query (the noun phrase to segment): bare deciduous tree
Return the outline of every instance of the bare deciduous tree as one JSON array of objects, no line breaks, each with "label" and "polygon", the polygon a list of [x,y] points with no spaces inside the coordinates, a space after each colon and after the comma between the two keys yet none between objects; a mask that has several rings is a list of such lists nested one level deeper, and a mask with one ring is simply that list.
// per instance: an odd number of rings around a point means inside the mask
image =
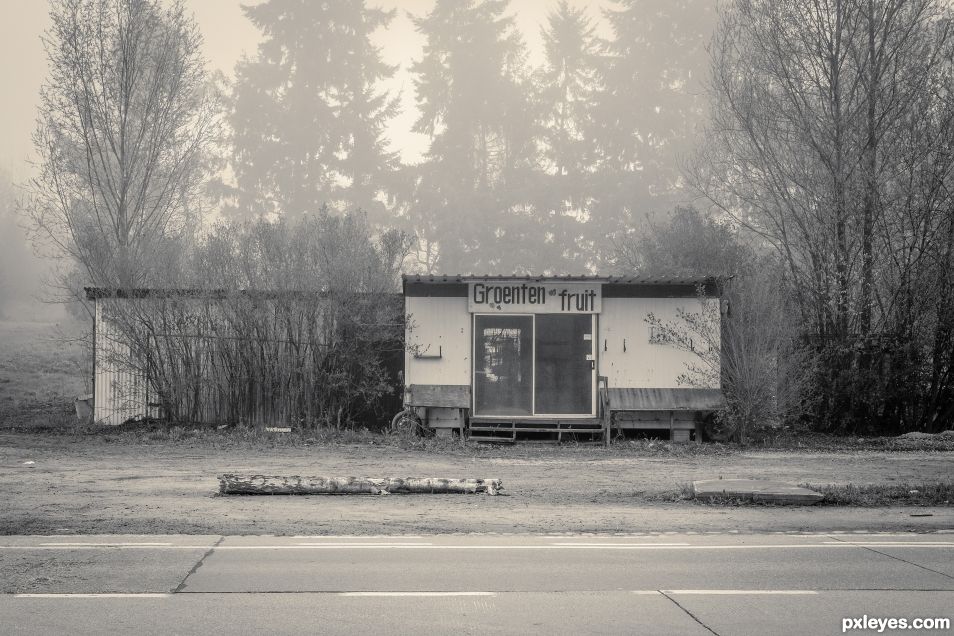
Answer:
[{"label": "bare deciduous tree", "polygon": [[191,227],[208,167],[205,159],[218,133],[218,111],[200,51],[201,35],[179,0],[166,6],[159,0],[65,0],[54,3],[51,13],[52,25],[43,38],[51,69],[42,90],[34,143],[40,159],[38,176],[31,182],[29,206],[37,241],[58,256],[77,263],[91,283],[105,286],[134,287],[154,280],[169,260],[160,255]]},{"label": "bare deciduous tree", "polygon": [[275,221],[257,220],[216,226],[196,250],[192,264],[194,290],[140,290],[125,297],[105,298],[102,313],[108,324],[99,332],[109,339],[100,345],[105,363],[139,381],[120,382],[108,407],[141,418],[143,404],[153,404],[148,414],[177,422],[233,423],[254,426],[281,424],[304,428],[345,427],[382,422],[396,410],[396,373],[402,354],[403,307],[397,290],[399,269],[409,247],[407,237],[393,230],[373,239],[366,218],[360,214],[333,216],[325,206],[318,214]]},{"label": "bare deciduous tree", "polygon": [[795,421],[807,413],[813,394],[813,359],[810,352],[799,346],[796,314],[792,310],[792,303],[778,283],[780,279],[770,259],[761,259],[746,275],[726,282],[722,298],[722,316],[710,306],[711,300],[701,297],[699,310],[681,310],[675,320],[663,321],[651,314],[646,320],[666,342],[694,355],[696,359],[679,378],[680,385],[706,387],[721,384],[727,407],[706,431],[711,436],[745,443],[761,431]]},{"label": "bare deciduous tree", "polygon": [[938,360],[931,350],[932,334],[944,332],[951,319],[933,300],[950,294],[949,264],[944,265],[943,237],[951,207],[952,136],[950,108],[952,33],[950,9],[941,0],[822,0],[818,2],[739,0],[726,4],[713,46],[713,115],[706,146],[690,172],[695,185],[718,207],[774,248],[784,264],[797,301],[802,330],[821,357],[823,398],[818,420],[831,429],[845,431],[897,430],[940,426],[945,406],[927,394],[951,392],[947,360],[931,386],[919,379]]},{"label": "bare deciduous tree", "polygon": [[647,319],[660,339],[696,356],[679,380],[681,384],[698,387],[722,386],[727,408],[708,428],[709,436],[732,438],[744,441],[766,429],[797,421],[806,411],[812,397],[814,362],[812,354],[800,345],[798,317],[778,259],[771,255],[759,255],[754,248],[743,241],[736,227],[718,221],[693,208],[677,208],[665,223],[651,223],[643,233],[618,244],[616,261],[621,270],[649,276],[720,277],[723,281],[721,314],[713,309],[710,299],[700,296],[699,310],[685,309],[674,320],[664,321],[653,315]]}]

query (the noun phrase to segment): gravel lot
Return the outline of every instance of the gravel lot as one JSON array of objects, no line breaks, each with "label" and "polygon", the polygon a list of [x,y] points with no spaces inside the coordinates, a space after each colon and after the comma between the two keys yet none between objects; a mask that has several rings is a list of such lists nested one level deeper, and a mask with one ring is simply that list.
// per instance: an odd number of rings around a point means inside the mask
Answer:
[{"label": "gravel lot", "polygon": [[[947,482],[954,473],[954,452],[843,452],[737,451],[707,454],[658,454],[625,448],[523,445],[508,448],[458,448],[444,452],[407,450],[392,446],[358,444],[219,449],[207,441],[117,441],[108,437],[0,432],[0,478],[5,485],[0,521],[1,534],[138,533],[256,534],[642,532],[686,531],[724,532],[954,529],[954,508],[950,504],[932,507],[787,507],[705,505],[690,501],[671,501],[689,481],[714,478],[762,478],[814,484],[918,484]],[[320,497],[218,497],[216,475],[227,472],[291,475],[481,477],[503,479],[506,497],[448,495]]]}]

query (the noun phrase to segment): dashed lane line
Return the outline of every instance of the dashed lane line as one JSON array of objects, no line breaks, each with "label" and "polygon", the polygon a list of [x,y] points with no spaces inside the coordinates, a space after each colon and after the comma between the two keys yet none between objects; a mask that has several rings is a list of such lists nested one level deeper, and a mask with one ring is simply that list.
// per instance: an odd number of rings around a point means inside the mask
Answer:
[{"label": "dashed lane line", "polygon": [[338,596],[349,597],[459,597],[463,596],[467,597],[478,596],[496,596],[497,592],[485,591],[378,591],[355,591],[353,592],[341,592],[337,593]]},{"label": "dashed lane line", "polygon": [[48,542],[38,544],[41,546],[58,546],[81,547],[113,547],[117,546],[128,547],[155,547],[172,546],[172,542],[107,542],[103,543],[97,542]]},{"label": "dashed lane line", "polygon": [[596,543],[572,543],[556,542],[548,545],[553,546],[580,548],[603,547],[611,546],[614,547],[682,547],[692,545],[688,543]]},{"label": "dashed lane line", "polygon": [[19,593],[12,595],[16,598],[50,598],[59,599],[82,598],[165,598],[171,597],[172,593]]},{"label": "dashed lane line", "polygon": [[661,592],[665,594],[680,595],[818,595],[820,591],[814,590],[743,590],[719,589],[713,589],[693,590],[662,590]]},{"label": "dashed lane line", "polygon": [[398,547],[404,547],[417,546],[426,547],[434,545],[429,542],[340,542],[307,543],[297,543],[293,545],[296,547],[325,547],[342,548],[361,547],[365,548]]}]

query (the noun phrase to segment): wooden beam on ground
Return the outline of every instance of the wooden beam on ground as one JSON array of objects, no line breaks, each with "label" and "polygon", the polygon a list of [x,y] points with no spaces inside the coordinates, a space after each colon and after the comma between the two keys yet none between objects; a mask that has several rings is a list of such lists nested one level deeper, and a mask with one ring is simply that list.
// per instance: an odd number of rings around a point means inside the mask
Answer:
[{"label": "wooden beam on ground", "polygon": [[473,494],[484,493],[496,496],[503,487],[500,479],[397,478],[317,477],[248,475],[224,474],[219,476],[220,494],[237,495],[314,495],[318,494],[337,495],[372,494]]}]

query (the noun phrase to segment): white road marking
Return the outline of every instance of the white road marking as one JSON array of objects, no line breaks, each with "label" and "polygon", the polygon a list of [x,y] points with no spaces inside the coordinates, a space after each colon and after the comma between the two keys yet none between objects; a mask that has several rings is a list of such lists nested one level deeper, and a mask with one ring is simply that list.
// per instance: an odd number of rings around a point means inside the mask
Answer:
[{"label": "white road marking", "polygon": [[689,546],[689,543],[569,543],[557,542],[548,545],[556,546],[571,547],[579,548],[586,547],[668,547]]},{"label": "white road marking", "polygon": [[[462,544],[387,543],[375,544],[310,544],[257,546],[253,545],[218,545],[215,550],[297,549],[387,549],[410,550],[767,550],[849,548],[868,547],[868,544],[833,541],[828,543],[772,544],[730,544],[708,545],[649,543],[643,544],[598,543],[586,544],[573,543],[561,544],[524,545]],[[954,543],[907,543],[873,544],[882,547],[915,548],[939,548],[954,547]]]},{"label": "white road marking", "polygon": [[[220,535],[190,535],[146,534],[86,534],[68,533],[66,534],[21,535],[19,536],[41,539],[94,539],[94,538],[111,540],[120,538],[131,539],[142,539],[142,540],[183,536],[212,536],[217,537]],[[262,536],[275,536],[273,535],[259,535]]]},{"label": "white road marking", "polygon": [[424,543],[418,542],[413,543],[409,542],[390,542],[386,543],[362,542],[344,542],[332,543],[296,543],[295,546],[306,547],[334,547],[338,548],[345,547],[375,547],[373,548],[390,547],[430,546],[434,544],[428,542]]},{"label": "white road marking", "polygon": [[15,598],[113,598],[166,598],[172,595],[169,593],[19,593],[14,595]]},{"label": "white road marking", "polygon": [[496,596],[497,592],[483,591],[434,592],[393,591],[370,591],[366,592],[342,592],[338,593],[339,596],[354,597],[446,597],[469,596]]},{"label": "white road marking", "polygon": [[[405,543],[309,543],[262,545],[215,545],[215,551],[238,550],[347,550],[364,549],[375,550],[385,549],[408,550],[704,550],[774,550],[883,547],[904,549],[915,548],[931,548],[935,549],[954,548],[954,542],[860,542],[833,541],[821,543],[776,544],[725,544],[707,545],[703,544],[625,543],[565,543],[514,545]],[[193,545],[105,544],[43,544],[39,545],[0,545],[0,550],[89,550],[106,549],[129,550],[141,549],[152,550],[209,550],[213,544]]]},{"label": "white road marking", "polygon": [[89,546],[100,547],[127,546],[141,546],[152,547],[169,546],[174,545],[170,542],[51,542],[38,544],[41,546],[60,546],[83,547]]},{"label": "white road marking", "polygon": [[954,547],[954,542],[933,542],[925,541],[921,542],[907,541],[853,541],[829,541],[824,544],[843,544],[857,546],[873,546],[877,547],[892,546],[906,546],[904,547],[917,546],[950,547]]},{"label": "white road marking", "polygon": [[357,541],[365,539],[393,539],[398,540],[421,539],[426,538],[421,535],[294,535],[289,538],[296,539],[323,539],[336,540],[344,539]]},{"label": "white road marking", "polygon": [[738,590],[716,589],[708,590],[663,590],[663,593],[678,595],[816,595],[820,592],[812,590]]},{"label": "white road marking", "polygon": [[[211,543],[206,545],[140,545],[100,544],[78,545],[52,544],[48,545],[8,545],[4,546],[0,545],[0,550],[94,550],[106,548],[121,550],[133,549],[166,550],[207,550],[214,546]],[[264,549],[270,546],[263,546]]]},{"label": "white road marking", "polygon": [[741,550],[750,549],[773,549],[826,548],[849,547],[865,547],[868,545],[885,545],[908,548],[917,548],[924,547],[928,548],[949,547],[954,547],[954,543],[946,544],[910,543],[902,543],[866,544],[834,541],[834,542],[815,544],[787,544],[743,545],[714,545],[710,546],[700,545],[691,545],[680,549],[720,549],[733,550],[737,549]]},{"label": "white road marking", "polygon": [[[368,549],[426,550],[607,550],[678,550],[765,549],[838,548],[865,547],[853,544],[836,542],[832,544],[741,545],[696,545],[684,544],[676,545],[654,544],[584,544],[506,545],[424,544],[363,544],[343,545],[325,544],[269,545],[265,546],[245,545],[219,545],[214,550],[262,550],[299,549],[305,550]],[[916,545],[903,545],[897,547],[920,547]],[[940,547],[934,545],[924,547]]]}]

